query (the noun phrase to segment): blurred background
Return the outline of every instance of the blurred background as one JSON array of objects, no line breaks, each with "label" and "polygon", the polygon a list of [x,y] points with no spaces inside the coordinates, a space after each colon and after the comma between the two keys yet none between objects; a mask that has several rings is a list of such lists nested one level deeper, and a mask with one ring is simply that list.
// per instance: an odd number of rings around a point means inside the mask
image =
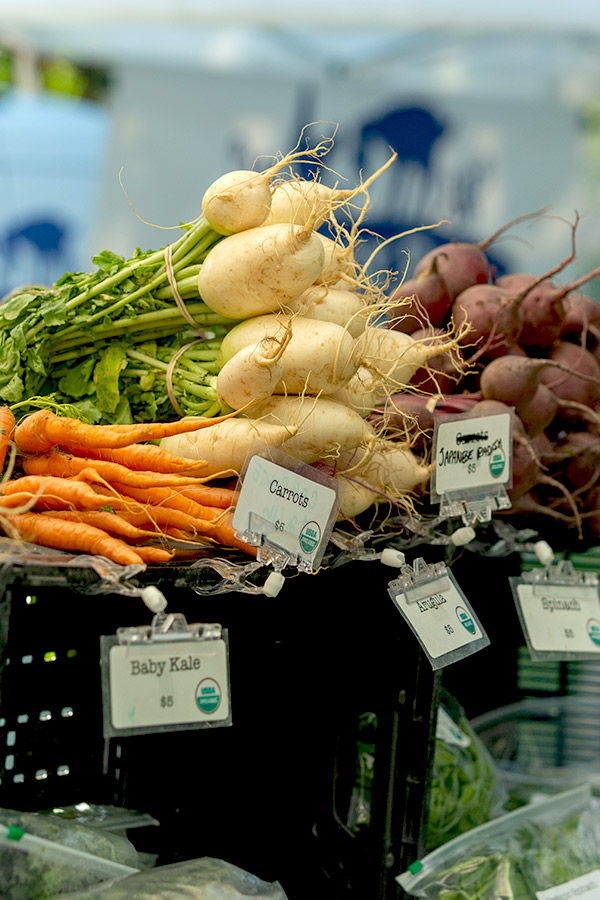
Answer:
[{"label": "blurred background", "polygon": [[368,225],[375,234],[360,250],[367,255],[384,238],[444,219],[448,223],[390,243],[377,259],[378,267],[403,270],[433,245],[451,239],[483,240],[508,220],[545,208],[546,216],[521,225],[494,246],[491,254],[498,269],[541,273],[569,254],[570,224],[578,211],[577,259],[560,278],[568,281],[600,263],[600,5],[579,0],[565,4],[509,0],[495,6],[378,0],[356,6],[340,0],[303,0],[302,4],[196,0],[0,0],[0,294],[30,281],[52,282],[67,270],[91,271],[93,254],[104,248],[129,256],[135,250],[162,247],[178,233],[166,230],[199,216],[201,196],[210,182],[228,169],[266,167],[275,155],[294,148],[303,129],[311,143],[335,133],[334,147],[325,162],[353,186],[386,161],[392,146],[399,160],[373,187]]}]

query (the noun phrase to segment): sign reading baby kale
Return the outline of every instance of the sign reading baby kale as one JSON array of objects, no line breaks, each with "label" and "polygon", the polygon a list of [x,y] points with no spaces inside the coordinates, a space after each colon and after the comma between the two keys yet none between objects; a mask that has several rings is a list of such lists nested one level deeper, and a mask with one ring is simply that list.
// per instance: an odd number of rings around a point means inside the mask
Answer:
[{"label": "sign reading baby kale", "polygon": [[438,497],[463,491],[483,490],[490,488],[493,493],[499,485],[510,486],[512,475],[512,413],[508,411],[478,418],[461,417],[449,419],[437,419],[434,440],[434,457],[433,488]]}]

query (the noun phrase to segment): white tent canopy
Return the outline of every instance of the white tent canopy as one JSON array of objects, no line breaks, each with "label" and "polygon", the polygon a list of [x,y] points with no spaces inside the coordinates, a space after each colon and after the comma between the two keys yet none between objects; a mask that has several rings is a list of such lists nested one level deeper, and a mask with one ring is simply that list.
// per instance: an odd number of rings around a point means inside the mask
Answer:
[{"label": "white tent canopy", "polygon": [[[40,55],[64,56],[83,65],[105,66],[111,71],[113,89],[104,110],[110,124],[96,212],[90,201],[86,210],[91,250],[106,246],[124,254],[133,246],[152,246],[157,234],[131,212],[115,174],[124,169],[127,190],[146,221],[172,224],[197,215],[195,191],[228,168],[245,168],[267,155],[293,147],[306,123],[339,124],[331,167],[350,179],[358,179],[359,147],[365,134],[375,135],[378,123],[401,108],[422,107],[442,125],[429,161],[407,156],[398,167],[402,181],[373,190],[372,221],[397,231],[441,219],[451,221],[454,234],[484,236],[516,215],[549,206],[557,220],[538,227],[535,240],[536,258],[530,262],[527,242],[504,245],[513,262],[542,271],[564,254],[564,226],[557,219],[581,209],[586,219],[579,232],[582,255],[591,246],[595,261],[600,202],[595,171],[584,157],[582,118],[600,99],[600,4],[595,0],[572,0],[567,4],[537,0],[503,0],[501,4],[449,3],[444,0],[371,0],[363,5],[342,0],[306,0],[294,4],[270,0],[18,0],[0,0],[0,47],[17,49],[32,73]],[[365,169],[372,171],[395,144],[382,133],[370,140]],[[28,156],[53,144],[28,143]],[[14,174],[7,170],[7,184],[14,193]],[[42,192],[32,191],[38,205]]]},{"label": "white tent canopy", "polygon": [[372,0],[367,4],[349,3],[345,0],[305,0],[300,4],[259,0],[251,4],[244,0],[115,0],[0,0],[0,45],[27,47],[31,52],[63,54],[92,64],[162,64],[221,72],[288,72],[297,77],[368,77],[399,68],[404,78],[446,91],[484,84],[485,90],[500,78],[527,92],[534,83],[546,91],[548,83],[579,78],[591,91],[600,85],[600,4],[591,0],[574,0],[566,5],[542,0],[508,0],[500,4],[483,4],[468,0],[453,5],[443,1]]},{"label": "white tent canopy", "polygon": [[405,31],[466,28],[476,33],[492,28],[525,29],[539,31],[600,31],[600,10],[595,0],[572,0],[567,4],[537,0],[505,0],[500,4],[482,4],[473,0],[461,0],[461,4],[449,4],[444,0],[371,0],[368,5],[350,4],[345,0],[303,0],[301,5],[272,0],[258,0],[250,4],[245,0],[129,0],[107,0],[81,3],[76,0],[3,0],[0,9],[4,26],[69,28],[79,26],[175,24],[185,28],[240,25],[287,29],[298,27],[300,16],[304,25],[316,30],[329,28],[342,32],[349,29],[363,32],[379,28]]}]

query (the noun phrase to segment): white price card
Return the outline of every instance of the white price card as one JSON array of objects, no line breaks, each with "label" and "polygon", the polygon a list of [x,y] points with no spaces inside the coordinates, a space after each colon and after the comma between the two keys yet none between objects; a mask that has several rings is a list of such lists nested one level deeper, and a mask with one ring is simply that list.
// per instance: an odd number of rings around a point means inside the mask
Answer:
[{"label": "white price card", "polygon": [[489,645],[490,641],[480,624],[472,608],[449,571],[444,576],[414,587],[402,588],[395,582],[390,583],[390,595],[413,631],[427,655],[433,668],[439,669],[475,652]]},{"label": "white price card", "polygon": [[468,490],[480,490],[488,487],[495,490],[498,485],[509,486],[512,476],[512,412],[508,412],[476,418],[459,417],[437,421],[434,442],[434,452],[433,489],[438,496]]},{"label": "white price card", "polygon": [[600,869],[595,869],[587,874],[573,879],[551,888],[538,891],[536,891],[536,896],[537,900],[598,900],[600,897]]},{"label": "white price card", "polygon": [[[282,552],[300,560],[305,568],[313,569],[318,565],[334,523],[337,507],[337,493],[332,479],[315,472],[313,478],[259,455],[254,455],[250,460],[244,474],[242,486],[233,517],[234,530],[251,542],[256,543],[257,538],[269,541]],[[309,468],[302,465],[302,472]]]},{"label": "white price card", "polygon": [[105,736],[123,735],[230,724],[231,717],[227,644],[224,639],[152,642],[142,644],[130,643],[118,643],[116,638],[103,636],[103,677],[105,716]]},{"label": "white price card", "polygon": [[529,583],[517,578],[511,578],[511,585],[523,631],[533,658],[563,659],[600,657],[600,598],[597,584],[558,584],[538,582]]}]

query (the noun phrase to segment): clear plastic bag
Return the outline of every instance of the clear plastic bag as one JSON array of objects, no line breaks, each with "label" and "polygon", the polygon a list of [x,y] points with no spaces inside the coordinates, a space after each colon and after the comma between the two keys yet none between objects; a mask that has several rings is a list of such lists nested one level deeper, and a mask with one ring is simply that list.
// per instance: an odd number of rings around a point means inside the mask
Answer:
[{"label": "clear plastic bag", "polygon": [[[507,796],[501,776],[491,756],[467,720],[462,706],[447,692],[443,690],[438,710],[432,773],[430,785],[426,847],[430,850],[503,812]],[[363,713],[359,720],[356,772],[346,824],[355,832],[369,824],[372,786],[375,766],[375,739],[377,720],[374,713]]]},{"label": "clear plastic bag", "polygon": [[96,829],[91,829],[72,821],[65,821],[55,816],[1,809],[0,814],[0,896],[8,900],[42,900],[65,892],[80,891],[94,885],[132,874],[138,870],[138,855],[133,845],[124,837]]},{"label": "clear plastic bag", "polygon": [[455,698],[447,692],[443,692],[438,709],[432,775],[429,797],[426,844],[427,850],[432,850],[444,843],[502,813],[507,796],[501,776],[492,757],[468,721],[462,707]]},{"label": "clear plastic bag", "polygon": [[[581,895],[587,900],[600,896],[600,848],[597,823],[593,810],[589,788],[583,786],[555,796],[537,804],[530,804],[470,830],[430,853],[396,879],[407,894],[428,900],[538,900],[539,892],[561,887],[565,897]],[[572,892],[568,884],[583,879]],[[587,884],[592,893],[583,891]]]},{"label": "clear plastic bag", "polygon": [[162,866],[133,875],[113,883],[70,895],[58,895],[51,900],[138,900],[212,900],[244,900],[249,897],[258,900],[287,900],[286,895],[278,882],[268,883],[228,862],[218,859],[206,857]]}]

